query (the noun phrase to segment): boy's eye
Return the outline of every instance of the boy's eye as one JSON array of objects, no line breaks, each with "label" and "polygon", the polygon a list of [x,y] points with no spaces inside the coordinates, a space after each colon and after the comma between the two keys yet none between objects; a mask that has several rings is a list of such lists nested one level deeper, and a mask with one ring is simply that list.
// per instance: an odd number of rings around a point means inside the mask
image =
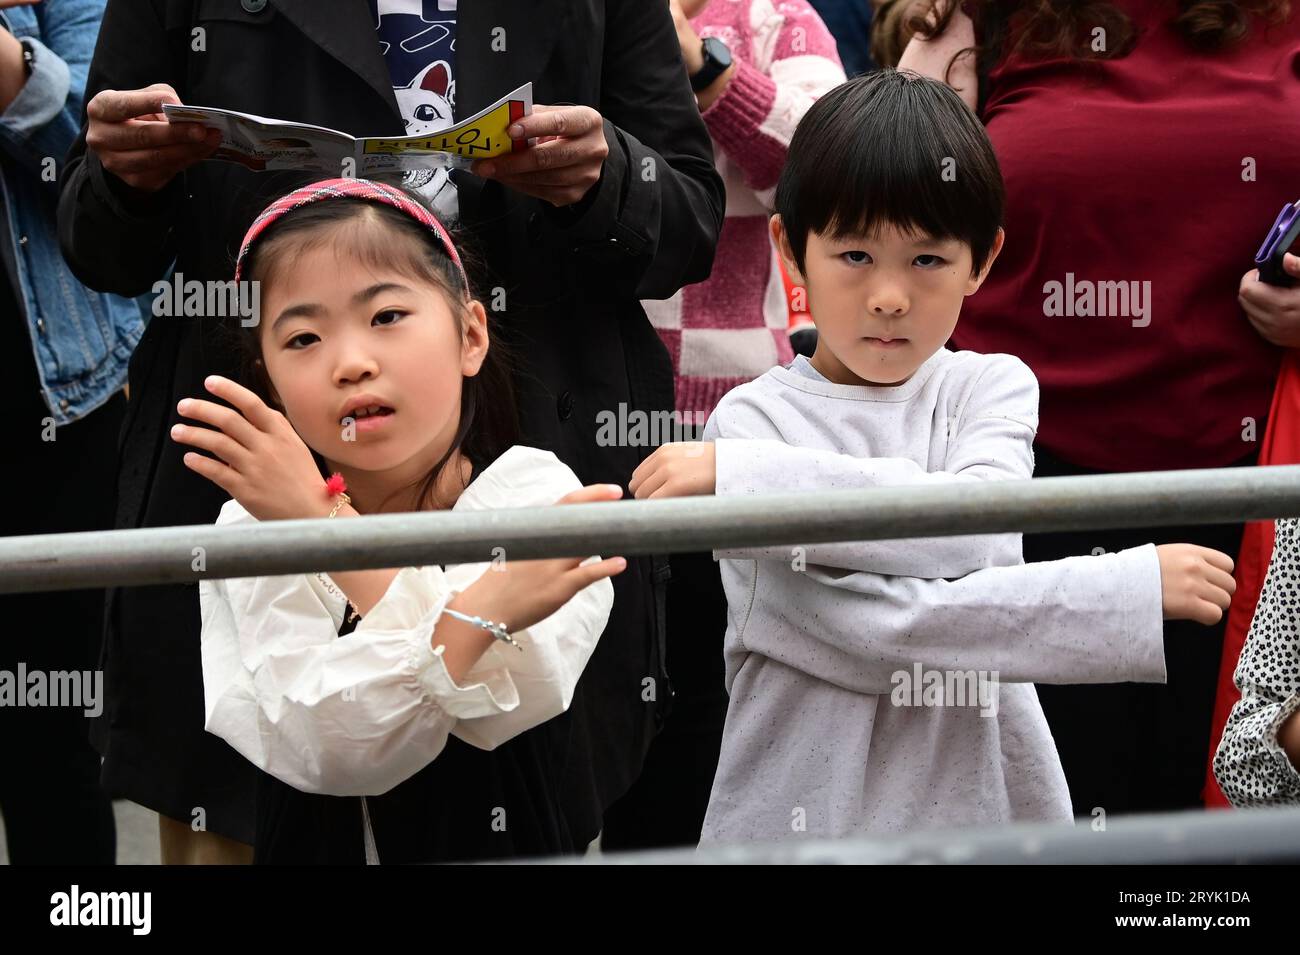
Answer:
[{"label": "boy's eye", "polygon": [[841,257],[852,264],[865,264],[870,261],[870,257],[868,253],[858,250],[842,253]]},{"label": "boy's eye", "polygon": [[931,254],[921,254],[914,259],[915,263],[923,268],[936,268],[944,265],[946,260],[939,256]]},{"label": "boy's eye", "polygon": [[377,313],[372,321],[376,324],[382,325],[390,325],[404,317],[406,313],[396,310],[391,309]]},{"label": "boy's eye", "polygon": [[316,339],[319,337],[312,333],[301,333],[286,341],[286,347],[293,349],[299,349],[304,347],[311,342],[309,341],[301,345],[294,344],[306,339]]}]

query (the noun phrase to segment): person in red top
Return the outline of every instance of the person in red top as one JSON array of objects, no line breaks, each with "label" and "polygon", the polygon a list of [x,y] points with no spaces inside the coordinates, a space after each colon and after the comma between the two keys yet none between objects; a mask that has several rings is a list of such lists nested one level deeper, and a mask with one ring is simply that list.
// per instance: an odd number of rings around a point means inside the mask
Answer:
[{"label": "person in red top", "polygon": [[[1113,0],[1106,2],[967,0],[960,8],[939,3],[927,27],[909,46],[898,66],[948,81],[979,114],[993,143],[1007,186],[1006,243],[1000,260],[978,295],[971,299],[954,341],[959,348],[1016,354],[1032,368],[1041,383],[1041,422],[1035,446],[1037,476],[1245,465],[1254,462],[1283,347],[1300,344],[1300,290],[1263,286],[1249,265],[1277,210],[1300,193],[1295,148],[1300,142],[1300,22],[1280,0]],[[1038,687],[1062,759],[1077,816],[1200,806],[1223,627],[1177,638],[1177,622],[1166,624],[1167,685]],[[1236,554],[1242,525],[1026,535],[1025,561],[1124,549],[1137,540],[1186,540]]]}]

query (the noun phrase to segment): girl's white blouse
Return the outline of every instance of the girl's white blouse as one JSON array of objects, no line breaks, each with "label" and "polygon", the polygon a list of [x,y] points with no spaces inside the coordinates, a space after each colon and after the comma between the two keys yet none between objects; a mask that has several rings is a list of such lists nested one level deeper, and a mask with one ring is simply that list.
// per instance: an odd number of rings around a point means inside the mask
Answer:
[{"label": "girl's white blouse", "polygon": [[[381,794],[412,776],[439,755],[450,734],[486,751],[566,710],[577,682],[609,617],[614,589],[607,578],[590,585],[548,618],[513,635],[524,651],[494,642],[458,686],[447,672],[435,634],[445,604],[490,568],[487,563],[404,568],[352,633],[339,637],[347,598],[325,574],[200,581],[205,727],[263,770],[304,792],[349,796]],[[549,505],[582,485],[572,471],[550,452],[515,445],[469,484],[453,508],[457,511]],[[224,504],[217,525],[256,523],[237,501]]]}]

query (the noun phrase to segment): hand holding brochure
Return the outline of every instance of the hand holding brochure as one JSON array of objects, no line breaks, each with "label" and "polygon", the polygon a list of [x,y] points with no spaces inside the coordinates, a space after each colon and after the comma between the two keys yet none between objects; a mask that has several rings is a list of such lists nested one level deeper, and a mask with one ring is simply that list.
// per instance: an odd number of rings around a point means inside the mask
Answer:
[{"label": "hand holding brochure", "polygon": [[445,167],[466,168],[474,161],[528,148],[526,140],[511,140],[506,131],[511,123],[533,112],[531,81],[511,92],[483,110],[453,126],[437,132],[395,137],[354,137],[336,130],[211,107],[162,104],[168,122],[193,122],[221,132],[221,145],[212,158],[238,163],[254,170],[303,170],[338,176],[366,177],[395,170]]}]

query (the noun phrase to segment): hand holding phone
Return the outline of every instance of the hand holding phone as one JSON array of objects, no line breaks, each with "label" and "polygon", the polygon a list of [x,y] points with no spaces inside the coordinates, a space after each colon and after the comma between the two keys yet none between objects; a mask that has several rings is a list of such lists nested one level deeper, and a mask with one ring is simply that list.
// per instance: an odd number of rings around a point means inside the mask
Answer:
[{"label": "hand holding phone", "polygon": [[1275,286],[1291,287],[1295,281],[1284,271],[1283,260],[1285,255],[1300,236],[1300,201],[1283,207],[1255,257],[1255,262],[1259,270],[1259,280]]}]

